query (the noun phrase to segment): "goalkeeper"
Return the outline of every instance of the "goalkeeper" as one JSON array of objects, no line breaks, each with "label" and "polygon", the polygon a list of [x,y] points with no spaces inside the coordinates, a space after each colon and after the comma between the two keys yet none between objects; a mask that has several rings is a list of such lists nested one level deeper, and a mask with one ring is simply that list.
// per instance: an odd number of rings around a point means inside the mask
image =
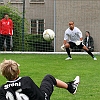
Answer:
[{"label": "goalkeeper", "polygon": [[72,21],[69,22],[69,27],[65,32],[64,38],[64,42],[62,46],[61,45],[61,49],[66,49],[67,55],[68,53],[68,58],[64,59],[67,60],[71,60],[72,58],[70,53],[70,49],[68,48],[74,49],[72,48],[76,46],[80,49],[81,49],[85,50],[94,60],[98,60],[97,59],[92,53],[83,43],[82,33],[79,28],[78,28],[74,26],[74,22]]}]

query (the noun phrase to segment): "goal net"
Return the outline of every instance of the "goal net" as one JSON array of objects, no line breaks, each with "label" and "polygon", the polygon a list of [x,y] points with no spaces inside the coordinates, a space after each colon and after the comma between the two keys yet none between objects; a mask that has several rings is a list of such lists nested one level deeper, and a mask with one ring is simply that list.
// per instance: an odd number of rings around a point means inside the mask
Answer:
[{"label": "goal net", "polygon": [[[83,0],[25,0],[25,3],[24,0],[10,0],[10,4],[6,2],[8,1],[6,0],[4,2],[1,0],[0,7],[0,20],[1,18],[2,20],[4,13],[8,13],[13,22],[13,33],[12,37],[10,41],[11,51],[26,52],[63,52],[60,47],[63,43],[64,34],[65,30],[69,27],[67,23],[71,20],[75,22],[75,26],[79,28],[82,31],[83,35],[83,39],[85,39],[85,32],[89,30],[90,34],[93,38],[94,44],[93,43],[94,48],[94,52],[99,52],[100,50],[100,46],[99,41],[98,43],[100,37],[99,30],[99,24],[100,20],[99,16],[100,10],[99,11],[100,6],[100,2],[97,0],[87,0],[89,1]],[[51,29],[54,31],[56,35],[53,41],[48,42],[43,39],[43,33],[45,29]],[[1,51],[6,51],[7,47],[7,42],[5,38],[4,44]],[[70,51],[74,52],[84,52],[76,47]]]}]

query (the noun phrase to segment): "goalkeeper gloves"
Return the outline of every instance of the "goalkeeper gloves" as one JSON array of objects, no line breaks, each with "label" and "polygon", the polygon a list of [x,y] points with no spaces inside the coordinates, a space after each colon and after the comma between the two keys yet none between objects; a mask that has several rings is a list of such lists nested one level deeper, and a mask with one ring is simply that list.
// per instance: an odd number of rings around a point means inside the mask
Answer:
[{"label": "goalkeeper gloves", "polygon": [[84,42],[82,41],[76,41],[75,43],[77,46],[81,44],[82,43]]},{"label": "goalkeeper gloves", "polygon": [[65,48],[64,43],[61,47],[61,51],[62,49],[64,52]]}]

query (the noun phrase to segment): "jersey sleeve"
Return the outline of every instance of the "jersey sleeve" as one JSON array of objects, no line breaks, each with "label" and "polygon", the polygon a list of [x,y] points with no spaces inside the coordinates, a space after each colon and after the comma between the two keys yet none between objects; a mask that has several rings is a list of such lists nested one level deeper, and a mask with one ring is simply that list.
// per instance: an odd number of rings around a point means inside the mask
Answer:
[{"label": "jersey sleeve", "polygon": [[13,22],[10,18],[10,34],[12,37],[13,33]]},{"label": "jersey sleeve", "polygon": [[33,100],[36,100],[34,99],[39,100],[41,100],[39,99],[44,100],[44,94],[40,89],[30,77],[27,77],[25,78],[26,82],[23,82],[27,84],[24,84],[23,91],[26,92],[24,93],[28,95],[28,97],[32,97]]},{"label": "jersey sleeve", "polygon": [[3,92],[3,90],[4,89],[0,88],[0,100],[6,100],[5,96]]},{"label": "jersey sleeve", "polygon": [[0,21],[0,35],[1,33],[1,19]]},{"label": "jersey sleeve", "polygon": [[64,40],[68,40],[69,36],[68,34],[68,30],[66,30],[64,36]]}]

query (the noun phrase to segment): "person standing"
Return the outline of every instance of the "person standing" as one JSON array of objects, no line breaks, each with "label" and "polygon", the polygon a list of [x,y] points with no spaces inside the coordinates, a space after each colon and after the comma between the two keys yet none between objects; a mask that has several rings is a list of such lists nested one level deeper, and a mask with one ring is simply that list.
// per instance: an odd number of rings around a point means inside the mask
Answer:
[{"label": "person standing", "polygon": [[72,21],[70,21],[69,24],[69,28],[65,31],[64,38],[63,46],[60,48],[65,48],[68,55],[68,58],[64,59],[67,60],[71,60],[72,58],[70,53],[70,49],[68,48],[74,49],[72,48],[76,46],[80,49],[82,49],[85,50],[94,60],[98,60],[97,59],[91,52],[83,43],[83,38],[82,33],[79,28],[78,28],[74,26],[74,22]]},{"label": "person standing", "polygon": [[86,36],[83,42],[90,51],[93,52],[94,50],[94,41],[92,37],[91,38],[90,33],[91,32],[87,31],[86,30],[85,35]]},{"label": "person standing", "polygon": [[10,51],[11,47],[10,43],[11,45],[11,37],[13,34],[13,21],[10,19],[8,14],[5,14],[3,19],[0,20],[0,51],[4,50],[3,49],[4,43],[6,39],[6,46],[7,46],[6,50],[9,51]]}]

